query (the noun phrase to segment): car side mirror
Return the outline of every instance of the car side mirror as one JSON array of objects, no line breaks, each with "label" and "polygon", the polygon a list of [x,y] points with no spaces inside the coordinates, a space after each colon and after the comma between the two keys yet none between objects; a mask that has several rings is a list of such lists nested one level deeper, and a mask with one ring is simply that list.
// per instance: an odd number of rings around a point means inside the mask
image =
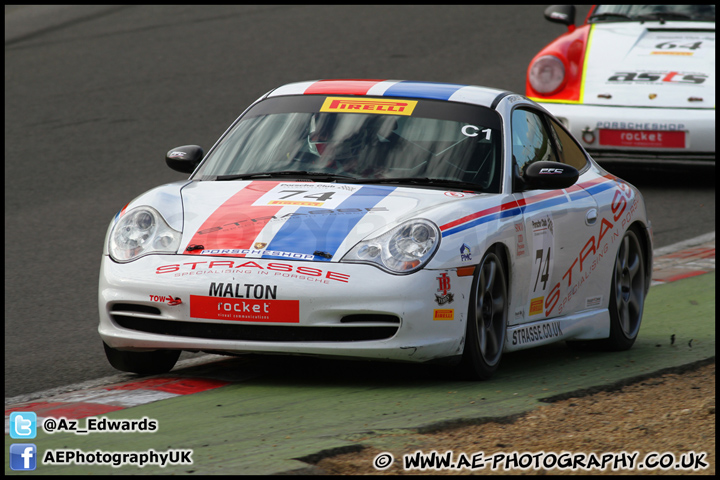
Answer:
[{"label": "car side mirror", "polygon": [[544,14],[545,18],[551,22],[565,24],[571,32],[575,29],[575,23],[576,9],[574,5],[551,5],[545,9]]},{"label": "car side mirror", "polygon": [[575,184],[579,177],[579,171],[575,168],[569,165],[557,162],[545,161],[541,161],[528,164],[524,171],[523,178],[525,190],[536,189],[551,190],[567,188]]},{"label": "car side mirror", "polygon": [[175,148],[167,152],[165,159],[168,166],[173,170],[184,173],[192,173],[200,163],[204,155],[202,147],[195,145],[188,145]]}]

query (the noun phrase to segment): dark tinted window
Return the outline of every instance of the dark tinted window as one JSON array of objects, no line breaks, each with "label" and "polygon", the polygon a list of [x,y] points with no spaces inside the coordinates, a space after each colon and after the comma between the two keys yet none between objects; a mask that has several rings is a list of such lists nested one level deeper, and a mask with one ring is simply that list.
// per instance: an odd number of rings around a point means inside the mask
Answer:
[{"label": "dark tinted window", "polygon": [[558,161],[548,134],[539,114],[527,110],[517,109],[512,112],[512,152],[513,158],[520,170],[521,173],[529,163],[540,161]]},{"label": "dark tinted window", "polygon": [[366,181],[402,178],[417,178],[471,183],[479,186],[481,191],[499,193],[502,161],[501,121],[497,112],[480,106],[428,100],[307,95],[269,98],[255,105],[236,123],[208,156],[194,178],[211,181],[219,176],[298,171],[344,175],[353,179]]},{"label": "dark tinted window", "polygon": [[581,171],[587,164],[587,160],[583,151],[571,135],[570,135],[556,122],[548,117],[548,119],[552,127],[551,131],[555,140],[559,157],[561,162],[572,166]]},{"label": "dark tinted window", "polygon": [[672,21],[696,21],[715,22],[715,4],[708,4],[706,5],[598,5],[593,14],[589,19],[589,23],[604,22],[637,21],[657,20]]}]

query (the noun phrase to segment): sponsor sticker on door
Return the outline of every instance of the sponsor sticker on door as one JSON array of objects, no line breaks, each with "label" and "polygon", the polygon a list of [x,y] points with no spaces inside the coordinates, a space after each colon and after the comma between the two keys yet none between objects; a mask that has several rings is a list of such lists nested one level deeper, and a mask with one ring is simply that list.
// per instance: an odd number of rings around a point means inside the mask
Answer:
[{"label": "sponsor sticker on door", "polygon": [[454,320],[454,309],[434,309],[433,317],[433,321]]}]

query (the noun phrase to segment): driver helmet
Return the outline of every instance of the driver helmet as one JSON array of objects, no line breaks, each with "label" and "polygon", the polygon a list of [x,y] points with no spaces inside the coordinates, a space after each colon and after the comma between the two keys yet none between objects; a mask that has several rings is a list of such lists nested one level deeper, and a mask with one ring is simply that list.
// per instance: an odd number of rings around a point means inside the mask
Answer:
[{"label": "driver helmet", "polygon": [[307,139],[309,151],[316,156],[329,155],[335,160],[343,160],[355,158],[366,144],[368,135],[366,130],[361,124],[357,124],[355,118],[351,117],[342,118],[339,114],[327,114],[317,113],[312,115]]}]

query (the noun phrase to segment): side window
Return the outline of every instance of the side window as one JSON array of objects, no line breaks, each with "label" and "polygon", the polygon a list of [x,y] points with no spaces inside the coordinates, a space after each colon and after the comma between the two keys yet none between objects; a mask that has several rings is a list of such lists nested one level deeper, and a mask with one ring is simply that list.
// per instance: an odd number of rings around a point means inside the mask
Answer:
[{"label": "side window", "polygon": [[585,155],[582,150],[571,135],[570,135],[556,122],[548,117],[548,119],[552,127],[552,131],[557,147],[558,153],[561,159],[561,162],[572,166],[581,171],[587,164],[587,160]]},{"label": "side window", "polygon": [[541,117],[537,114],[528,110],[517,109],[512,112],[512,151],[513,157],[522,173],[527,164],[539,161],[558,161],[553,148],[552,143],[544,126]]}]

